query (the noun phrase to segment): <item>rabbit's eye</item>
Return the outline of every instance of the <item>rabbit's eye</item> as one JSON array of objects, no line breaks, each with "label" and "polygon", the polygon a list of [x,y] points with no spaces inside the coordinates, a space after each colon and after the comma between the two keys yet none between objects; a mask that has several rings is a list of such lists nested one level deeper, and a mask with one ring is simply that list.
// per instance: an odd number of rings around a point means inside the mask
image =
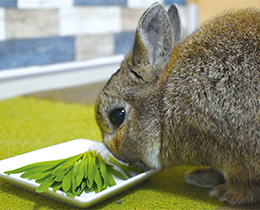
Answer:
[{"label": "rabbit's eye", "polygon": [[119,127],[123,122],[125,118],[125,112],[124,108],[117,108],[113,110],[112,110],[109,115],[109,119],[112,124],[117,127]]}]

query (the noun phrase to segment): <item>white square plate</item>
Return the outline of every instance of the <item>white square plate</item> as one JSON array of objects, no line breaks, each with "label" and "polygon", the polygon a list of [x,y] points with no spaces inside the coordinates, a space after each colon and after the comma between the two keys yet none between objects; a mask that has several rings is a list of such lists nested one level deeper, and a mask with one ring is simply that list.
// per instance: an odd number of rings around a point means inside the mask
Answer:
[{"label": "white square plate", "polygon": [[[97,142],[91,140],[83,139],[74,140],[52,146],[37,150],[13,157],[6,159],[0,161],[0,177],[20,187],[30,190],[34,191],[40,185],[33,180],[24,179],[19,176],[22,174],[14,174],[8,175],[3,172],[11,170],[33,163],[43,161],[62,159],[82,153],[88,151],[89,149],[94,150],[101,153],[102,157],[110,153],[105,147],[103,143]],[[139,174],[135,174],[133,177],[126,180],[122,180],[116,177],[115,176],[116,185],[106,189],[98,193],[93,192],[89,193],[84,192],[79,196],[72,198],[68,197],[65,193],[59,190],[57,192],[53,192],[51,187],[48,191],[38,194],[72,205],[85,208],[91,206],[125,190],[137,184],[146,179],[154,174],[159,171],[153,169]],[[115,169],[120,170],[116,167],[115,165]]]}]

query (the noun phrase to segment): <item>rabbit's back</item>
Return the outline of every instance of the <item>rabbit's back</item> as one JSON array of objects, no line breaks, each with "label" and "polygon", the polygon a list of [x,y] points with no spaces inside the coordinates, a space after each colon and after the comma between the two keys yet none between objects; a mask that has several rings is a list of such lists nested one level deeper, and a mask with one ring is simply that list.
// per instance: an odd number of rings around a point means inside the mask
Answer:
[{"label": "rabbit's back", "polygon": [[[199,151],[206,151],[206,148],[210,148],[214,145],[219,153],[218,155],[225,155],[220,151],[230,151],[234,150],[234,154],[230,154],[232,162],[236,157],[241,160],[240,150],[250,155],[260,153],[260,147],[257,142],[260,142],[260,43],[260,11],[255,9],[248,9],[227,13],[214,19],[200,28],[199,30],[175,47],[165,73],[161,78],[161,82],[166,80],[165,85],[164,109],[169,124],[173,124],[174,133],[165,135],[176,135],[174,142],[179,134],[183,136],[183,130],[193,130],[189,139],[189,134],[185,134],[187,139],[194,141],[193,137],[196,136],[196,142]],[[200,144],[197,139],[201,139]],[[225,152],[226,156],[230,152]],[[185,148],[185,145],[180,146]]]}]

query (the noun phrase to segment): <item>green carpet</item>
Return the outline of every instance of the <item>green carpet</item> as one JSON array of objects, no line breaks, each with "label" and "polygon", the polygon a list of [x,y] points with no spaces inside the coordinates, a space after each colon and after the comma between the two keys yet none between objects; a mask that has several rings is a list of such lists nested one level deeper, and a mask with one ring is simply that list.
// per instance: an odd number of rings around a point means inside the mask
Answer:
[{"label": "green carpet", "polygon": [[[101,141],[101,135],[95,121],[93,107],[88,107],[78,104],[70,104],[53,102],[31,98],[19,97],[0,101],[0,149],[1,147],[0,159],[3,159],[48,146],[79,138],[84,138]],[[145,182],[133,188],[107,200],[91,208],[94,209],[173,209],[215,209],[224,204],[208,196],[208,190],[190,185],[184,182],[183,175],[188,171],[197,168],[193,166],[178,166],[163,171],[155,175]],[[66,209],[76,209],[76,208],[38,195],[18,188],[0,179],[0,209]]]}]

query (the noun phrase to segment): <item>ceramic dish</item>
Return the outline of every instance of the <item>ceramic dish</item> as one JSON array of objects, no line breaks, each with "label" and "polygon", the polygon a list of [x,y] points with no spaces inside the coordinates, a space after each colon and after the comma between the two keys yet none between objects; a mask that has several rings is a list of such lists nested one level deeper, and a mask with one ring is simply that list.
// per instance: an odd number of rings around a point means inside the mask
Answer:
[{"label": "ceramic dish", "polygon": [[[0,177],[20,187],[30,190],[34,191],[39,185],[34,180],[30,180],[20,177],[21,174],[14,174],[8,175],[3,172],[15,169],[20,167],[26,165],[37,162],[44,161],[60,159],[65,158],[79,154],[85,152],[90,149],[101,153],[103,157],[108,154],[110,154],[103,144],[95,141],[84,139],[78,139],[37,150],[27,153],[6,159],[0,161]],[[51,187],[48,191],[39,194],[74,206],[86,208],[98,203],[135,185],[146,179],[151,176],[157,172],[156,170],[151,170],[138,174],[133,174],[133,177],[126,180],[122,180],[116,177],[115,176],[116,185],[98,193],[93,192],[91,193],[87,193],[83,192],[80,196],[77,196],[73,198],[68,197],[65,193],[59,190],[57,192],[53,192]],[[120,170],[120,169],[115,166],[115,169]]]}]

